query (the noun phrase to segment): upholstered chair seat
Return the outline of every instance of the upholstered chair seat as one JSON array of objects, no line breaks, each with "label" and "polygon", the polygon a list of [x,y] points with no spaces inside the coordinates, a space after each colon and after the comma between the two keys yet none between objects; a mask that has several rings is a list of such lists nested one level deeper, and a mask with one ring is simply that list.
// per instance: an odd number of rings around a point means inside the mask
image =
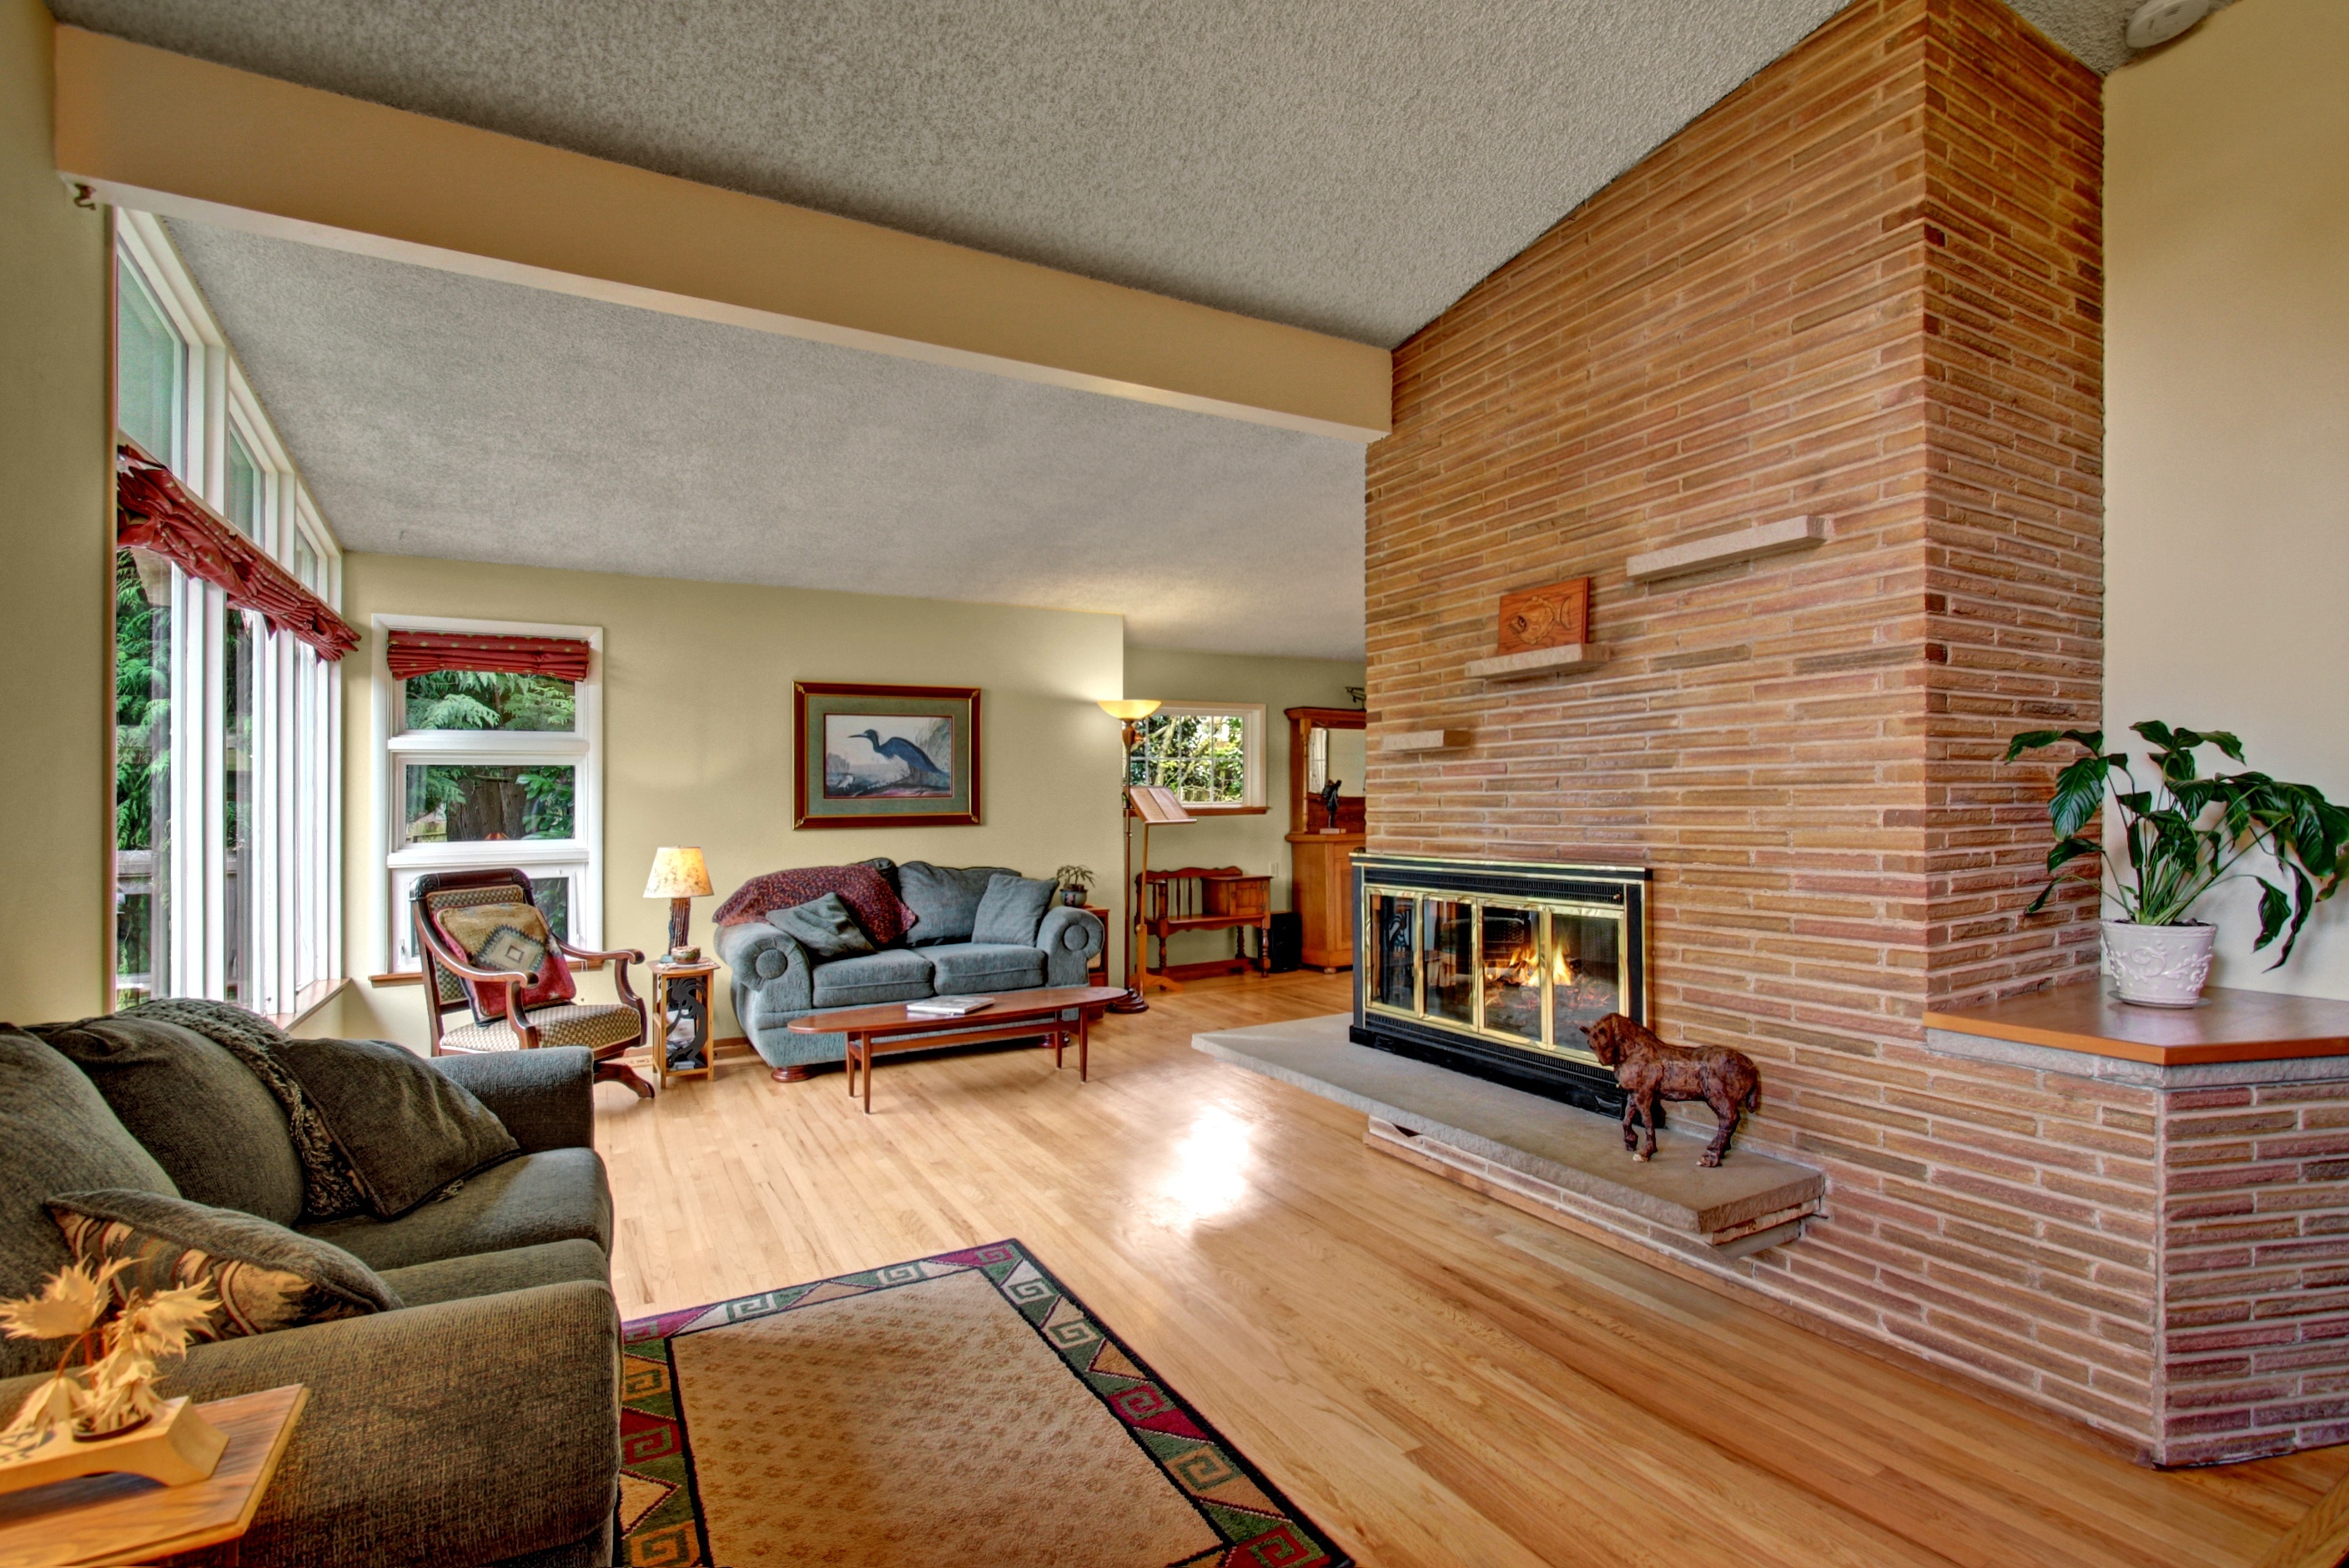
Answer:
[{"label": "upholstered chair seat", "polygon": [[[594,1051],[615,1045],[628,1049],[640,1042],[644,1027],[644,1017],[633,1008],[617,1005],[569,1003],[526,1012],[526,1022],[538,1033],[538,1046],[583,1046]],[[524,1048],[521,1037],[506,1019],[499,1018],[486,1023],[444,1026],[440,1040],[441,1050],[453,1053],[479,1053]]]}]

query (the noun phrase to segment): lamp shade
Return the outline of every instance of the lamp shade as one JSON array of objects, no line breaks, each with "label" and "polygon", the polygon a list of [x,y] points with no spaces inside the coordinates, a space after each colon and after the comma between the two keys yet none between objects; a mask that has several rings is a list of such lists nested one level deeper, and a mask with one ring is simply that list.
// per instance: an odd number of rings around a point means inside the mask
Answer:
[{"label": "lamp shade", "polygon": [[657,851],[644,895],[648,898],[687,898],[709,895],[713,892],[701,850],[698,847],[664,847]]},{"label": "lamp shade", "polygon": [[1141,720],[1154,714],[1162,705],[1161,699],[1098,699],[1098,706],[1112,717],[1130,723]]}]

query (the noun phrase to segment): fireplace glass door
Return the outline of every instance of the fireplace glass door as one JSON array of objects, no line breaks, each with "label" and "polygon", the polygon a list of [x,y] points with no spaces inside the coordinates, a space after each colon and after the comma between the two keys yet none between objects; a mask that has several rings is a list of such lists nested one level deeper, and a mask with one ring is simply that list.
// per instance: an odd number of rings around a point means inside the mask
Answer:
[{"label": "fireplace glass door", "polygon": [[1507,1036],[1520,1043],[1540,1045],[1543,1037],[1541,936],[1544,912],[1530,908],[1496,904],[1481,905],[1479,969],[1481,979],[1481,1026],[1485,1032]]},{"label": "fireplace glass door", "polygon": [[1581,1028],[1611,1012],[1627,1011],[1623,966],[1624,913],[1620,908],[1370,886],[1363,889],[1362,929],[1371,946],[1362,995],[1368,1010],[1467,1031],[1521,1048],[1550,1051],[1592,1060]]}]

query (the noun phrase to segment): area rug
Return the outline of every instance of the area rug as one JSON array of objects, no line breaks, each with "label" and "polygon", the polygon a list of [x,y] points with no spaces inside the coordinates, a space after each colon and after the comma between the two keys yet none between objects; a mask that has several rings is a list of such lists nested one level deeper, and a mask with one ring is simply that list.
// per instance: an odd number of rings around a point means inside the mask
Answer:
[{"label": "area rug", "polygon": [[968,1568],[992,1564],[1105,1568],[1346,1568],[1350,1561],[1017,1242],[1008,1241],[630,1323],[624,1330],[620,1562],[629,1564],[823,1564],[830,1568]]}]

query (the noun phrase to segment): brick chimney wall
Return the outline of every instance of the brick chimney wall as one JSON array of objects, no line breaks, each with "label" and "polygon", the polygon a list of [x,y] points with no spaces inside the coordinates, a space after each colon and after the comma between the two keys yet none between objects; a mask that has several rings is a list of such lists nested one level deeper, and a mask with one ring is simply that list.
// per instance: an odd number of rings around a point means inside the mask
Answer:
[{"label": "brick chimney wall", "polygon": [[[1370,848],[1382,851],[1640,861],[1653,867],[1652,1005],[1668,1038],[1736,1046],[1762,1064],[1764,1104],[1747,1136],[1829,1171],[1829,1215],[1802,1239],[1720,1271],[1787,1307],[1969,1372],[2148,1448],[2156,1441],[2156,1094],[1925,1052],[1921,1012],[2084,977],[2095,956],[2094,902],[2075,896],[2027,922],[2053,768],[1997,762],[2013,729],[2096,725],[2101,676],[2100,83],[1993,0],[1860,0],[1588,201],[1397,351],[1394,434],[1369,452]],[[1592,634],[1612,655],[1596,674],[1486,684],[1463,666],[1494,652],[1502,593],[1586,574],[1594,578]],[[1831,536],[1816,549],[1640,586],[1623,575],[1628,556],[1748,523],[1823,514]],[[1464,752],[1383,755],[1382,732],[1470,728]]]}]

